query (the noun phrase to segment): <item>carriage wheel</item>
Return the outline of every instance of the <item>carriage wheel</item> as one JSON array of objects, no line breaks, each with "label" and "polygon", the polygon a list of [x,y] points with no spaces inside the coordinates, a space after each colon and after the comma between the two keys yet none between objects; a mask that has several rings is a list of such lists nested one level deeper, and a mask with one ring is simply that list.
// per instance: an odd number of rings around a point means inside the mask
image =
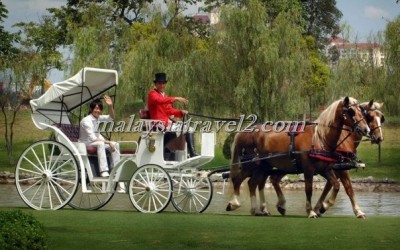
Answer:
[{"label": "carriage wheel", "polygon": [[208,177],[206,178],[197,178],[194,176],[177,175],[172,178],[173,184],[173,192],[171,200],[173,205],[177,211],[181,212],[190,213],[201,213],[206,210],[210,203],[212,198],[213,192],[213,187]]},{"label": "carriage wheel", "polygon": [[68,205],[75,209],[88,210],[96,210],[101,208],[107,204],[111,200],[114,195],[114,191],[110,193],[105,191],[106,183],[98,182],[87,182],[87,189],[93,191],[90,193],[83,193],[81,183],[80,183],[77,191],[73,198],[69,201]]},{"label": "carriage wheel", "polygon": [[138,210],[144,213],[157,213],[163,211],[167,207],[172,195],[172,183],[168,173],[161,167],[157,165],[153,165],[149,164],[151,165],[146,165],[139,168],[135,171],[130,181],[129,186],[129,196],[134,207]]},{"label": "carriage wheel", "polygon": [[78,186],[79,176],[78,164],[71,151],[64,145],[55,141],[38,141],[30,146],[23,152],[18,161],[15,174],[17,190],[19,194],[25,203],[32,208],[38,210],[56,210],[65,206],[74,196]]}]

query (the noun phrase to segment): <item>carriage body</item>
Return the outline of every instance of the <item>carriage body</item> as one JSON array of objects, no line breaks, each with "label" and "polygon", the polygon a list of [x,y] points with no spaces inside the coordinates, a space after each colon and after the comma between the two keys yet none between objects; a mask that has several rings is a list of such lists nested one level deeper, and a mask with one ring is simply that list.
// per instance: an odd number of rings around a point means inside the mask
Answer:
[{"label": "carriage body", "polygon": [[[91,68],[84,68],[74,76],[67,80],[55,84],[45,93],[37,99],[31,100],[32,120],[36,128],[50,130],[53,134],[53,140],[45,140],[36,142],[28,147],[21,155],[16,168],[16,186],[21,197],[29,207],[39,210],[56,210],[68,205],[77,209],[99,209],[108,203],[116,192],[118,183],[125,183],[126,192],[137,210],[147,213],[163,212],[171,200],[176,209],[181,212],[203,212],[208,206],[212,197],[212,186],[208,177],[197,170],[201,166],[212,160],[214,156],[215,133],[201,133],[201,155],[188,159],[186,150],[176,152],[177,157],[172,160],[164,158],[164,132],[157,132],[141,131],[141,142],[133,141],[117,142],[128,146],[120,150],[121,160],[111,169],[109,177],[99,177],[95,165],[97,154],[89,151],[85,144],[79,141],[79,126],[72,121],[80,120],[82,116],[82,106],[106,93],[114,91],[112,97],[115,101],[118,75],[115,70]],[[153,148],[149,148],[149,137]],[[144,123],[153,122],[145,119]]]}]

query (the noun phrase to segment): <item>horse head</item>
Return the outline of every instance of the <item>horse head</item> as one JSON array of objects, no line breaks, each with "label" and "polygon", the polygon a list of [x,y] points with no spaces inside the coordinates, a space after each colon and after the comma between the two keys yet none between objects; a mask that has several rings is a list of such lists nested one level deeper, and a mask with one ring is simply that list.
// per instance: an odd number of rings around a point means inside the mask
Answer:
[{"label": "horse head", "polygon": [[314,140],[322,142],[325,146],[321,145],[322,147],[330,150],[334,150],[337,146],[336,145],[344,126],[349,127],[353,131],[355,131],[361,135],[365,135],[369,133],[370,130],[367,123],[365,119],[362,111],[356,99],[350,97],[346,97],[336,101],[327,107],[319,116],[316,121],[318,124],[315,130],[314,135]]},{"label": "horse head", "polygon": [[367,135],[370,131],[370,129],[365,119],[364,118],[364,114],[363,110],[359,104],[358,103],[356,99],[350,97],[345,97],[341,103],[342,103],[342,110],[343,124],[347,126],[353,128],[351,129],[355,131],[362,135]]},{"label": "horse head", "polygon": [[385,120],[384,115],[380,109],[383,107],[383,103],[374,102],[372,99],[371,101],[360,104],[361,109],[364,111],[364,116],[367,122],[370,129],[369,135],[372,143],[380,144],[383,140],[383,135],[381,127]]}]

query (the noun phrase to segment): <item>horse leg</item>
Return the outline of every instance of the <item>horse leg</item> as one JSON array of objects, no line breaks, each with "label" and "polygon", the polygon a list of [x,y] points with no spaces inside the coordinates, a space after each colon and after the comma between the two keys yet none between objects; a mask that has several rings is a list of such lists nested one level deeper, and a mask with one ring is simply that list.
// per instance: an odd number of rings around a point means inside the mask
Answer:
[{"label": "horse leg", "polygon": [[327,208],[324,205],[324,201],[332,187],[332,184],[328,181],[327,181],[319,199],[317,202],[317,203],[314,208],[314,212],[315,210],[319,216],[320,215],[326,212]]},{"label": "horse leg", "polygon": [[248,185],[250,196],[251,205],[250,212],[253,215],[257,215],[255,216],[261,215],[258,204],[257,203],[256,192],[257,184],[254,177],[255,176],[251,177],[250,177],[248,181]]},{"label": "horse leg", "polygon": [[[258,205],[256,196],[256,192],[257,186],[262,185],[263,177],[264,179],[263,175],[255,173],[255,174],[252,175],[248,181],[248,185],[250,194],[251,205],[251,209],[250,211],[252,215],[260,216],[265,215],[266,215],[260,208],[262,207]],[[265,199],[263,191],[262,190],[262,195],[260,192],[260,200]]]},{"label": "horse leg", "polygon": [[264,193],[266,181],[267,181],[268,175],[265,175],[258,185],[259,190],[260,208],[261,213],[266,216],[270,216],[271,214],[267,209],[267,203],[265,197],[265,193]]},{"label": "horse leg", "polygon": [[313,185],[313,175],[312,171],[304,171],[305,184],[306,202],[306,211],[308,215],[309,218],[316,218],[318,217],[316,213],[312,210],[311,199],[312,199]]},{"label": "horse leg", "polygon": [[338,181],[337,177],[333,171],[334,170],[328,170],[324,175],[324,176],[327,180],[327,184],[329,181],[329,183],[332,189],[333,186],[333,189],[330,196],[329,195],[329,199],[324,202],[323,201],[322,207],[324,210],[324,212],[334,205],[337,195],[340,189],[340,184]]},{"label": "horse leg", "polygon": [[233,192],[232,197],[228,204],[226,208],[226,211],[231,211],[235,210],[241,206],[240,202],[239,202],[238,198],[240,194],[240,188],[241,184],[245,178],[244,177],[242,174],[240,174],[233,178],[231,178],[231,179],[233,187]]},{"label": "horse leg", "polygon": [[278,200],[276,206],[276,207],[278,211],[281,215],[285,215],[286,211],[286,200],[281,188],[280,183],[281,179],[283,178],[285,174],[275,174],[270,176],[270,180],[273,186],[277,196]]},{"label": "horse leg", "polygon": [[364,219],[366,218],[366,216],[364,212],[362,212],[356,201],[355,194],[353,190],[349,173],[349,171],[345,170],[347,171],[342,171],[339,173],[339,177],[351,202],[354,214],[355,214],[357,218]]}]

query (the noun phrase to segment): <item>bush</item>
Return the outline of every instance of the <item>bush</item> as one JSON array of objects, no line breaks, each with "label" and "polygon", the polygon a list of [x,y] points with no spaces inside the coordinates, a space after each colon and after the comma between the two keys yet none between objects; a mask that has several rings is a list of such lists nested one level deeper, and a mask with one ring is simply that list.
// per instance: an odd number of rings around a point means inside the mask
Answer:
[{"label": "bush", "polygon": [[0,250],[5,249],[47,249],[46,239],[47,237],[43,225],[39,222],[31,215],[25,214],[18,210],[16,211],[0,211]]},{"label": "bush", "polygon": [[231,147],[233,143],[234,139],[235,133],[230,133],[226,139],[225,140],[223,146],[223,154],[225,158],[226,159],[231,159]]}]

